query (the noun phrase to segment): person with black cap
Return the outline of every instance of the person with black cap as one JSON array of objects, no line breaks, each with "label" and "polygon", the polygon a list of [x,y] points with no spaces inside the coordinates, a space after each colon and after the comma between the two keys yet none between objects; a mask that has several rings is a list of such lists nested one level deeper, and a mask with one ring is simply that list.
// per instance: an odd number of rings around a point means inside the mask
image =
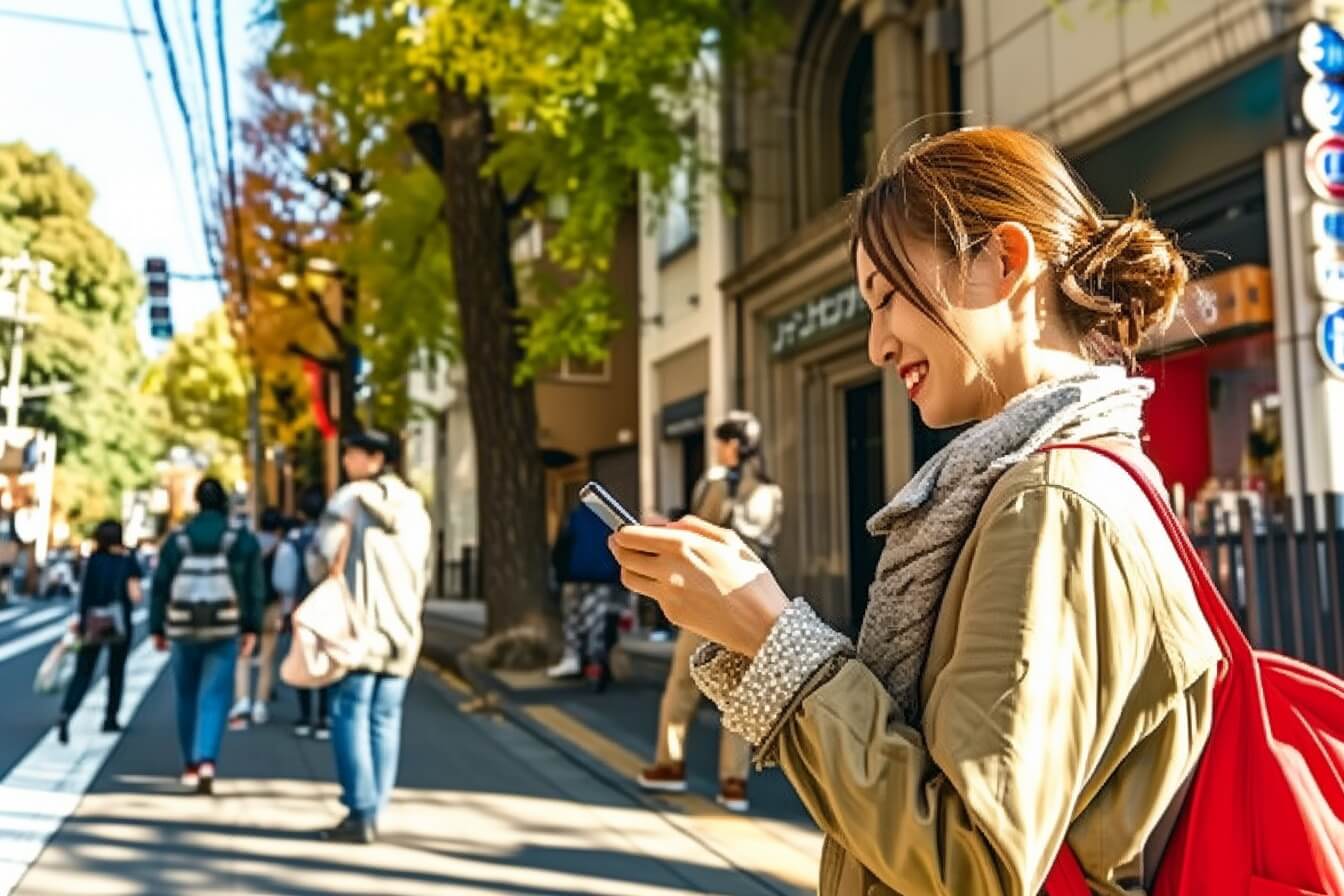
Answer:
[{"label": "person with black cap", "polygon": [[378,818],[388,805],[398,770],[402,709],[408,680],[414,669],[423,637],[421,616],[429,577],[431,525],[423,500],[388,465],[396,459],[396,445],[387,434],[366,429],[343,440],[342,465],[350,481],[330,499],[314,545],[331,570],[344,577],[358,615],[367,631],[367,654],[360,666],[331,687],[331,729],[337,772],[347,816],[334,827],[320,832],[323,840],[368,844],[375,838]]},{"label": "person with black cap", "polygon": [[[766,475],[761,450],[761,424],[751,412],[731,411],[714,431],[717,464],[705,472],[692,491],[692,514],[716,525],[732,528],[768,565],[782,520],[782,490]],[[691,676],[691,656],[704,640],[686,629],[678,636],[661,703],[655,764],[643,770],[637,780],[643,789],[654,792],[682,792],[686,790],[685,745],[689,726],[702,697]],[[720,737],[719,771],[720,787],[717,802],[733,812],[748,811],[747,780],[750,762],[750,744],[723,728]]]},{"label": "person with black cap", "polygon": [[251,656],[262,622],[265,588],[259,542],[250,532],[229,524],[229,496],[217,478],[205,478],[195,491],[199,514],[165,540],[151,586],[150,631],[158,650],[172,649],[171,663],[176,690],[178,732],[184,763],[181,783],[202,793],[212,793],[219,751],[231,702],[235,667],[239,656]]}]

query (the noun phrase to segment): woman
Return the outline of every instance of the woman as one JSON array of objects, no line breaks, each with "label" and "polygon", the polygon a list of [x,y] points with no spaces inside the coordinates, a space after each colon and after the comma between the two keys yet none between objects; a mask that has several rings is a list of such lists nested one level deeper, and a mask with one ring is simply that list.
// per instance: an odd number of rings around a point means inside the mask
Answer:
[{"label": "woman", "polygon": [[114,520],[105,520],[96,527],[94,535],[96,549],[87,562],[79,597],[77,626],[81,641],[74,674],[63,701],[57,727],[59,740],[63,745],[69,741],[68,723],[87,693],[99,655],[105,645],[108,649],[108,694],[102,731],[117,732],[121,730],[118,719],[132,628],[131,605],[142,600],[141,572],[135,560],[124,548],[122,524]]},{"label": "woman", "polygon": [[1112,362],[1131,363],[1146,333],[1169,320],[1187,283],[1187,267],[1170,239],[1136,209],[1123,217],[1104,217],[1048,143],[1022,132],[994,128],[959,131],[917,143],[857,197],[852,255],[859,288],[871,312],[868,348],[873,364],[897,370],[926,423],[939,428],[979,420],[928,463],[869,524],[886,539],[857,646],[822,622],[801,598],[791,602],[763,564],[730,532],[690,519],[668,528],[628,527],[612,538],[627,587],[657,598],[671,618],[714,641],[693,657],[695,680],[723,711],[725,724],[756,744],[758,761],[779,763],[827,836],[819,886],[822,894],[1036,894],[1066,840],[1098,893],[1140,892],[1153,873],[1184,785],[1207,739],[1218,653],[1186,574],[1154,513],[1116,463],[1081,450],[1041,453],[1049,443],[1094,440],[1138,458],[1142,405],[1152,386]]}]

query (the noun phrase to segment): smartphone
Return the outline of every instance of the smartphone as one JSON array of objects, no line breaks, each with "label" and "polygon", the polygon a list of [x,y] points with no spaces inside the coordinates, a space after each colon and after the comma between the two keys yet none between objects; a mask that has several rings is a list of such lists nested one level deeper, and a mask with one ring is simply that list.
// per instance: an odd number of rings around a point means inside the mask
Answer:
[{"label": "smartphone", "polygon": [[596,481],[590,481],[581,488],[579,495],[581,502],[614,532],[627,525],[638,525],[636,518],[628,511]]}]

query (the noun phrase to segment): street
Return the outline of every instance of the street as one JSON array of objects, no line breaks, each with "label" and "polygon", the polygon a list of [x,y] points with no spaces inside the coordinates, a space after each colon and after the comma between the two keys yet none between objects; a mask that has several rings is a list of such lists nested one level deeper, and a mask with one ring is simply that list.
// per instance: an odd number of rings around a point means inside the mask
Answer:
[{"label": "street", "polygon": [[[70,611],[64,602],[19,602],[0,610],[0,690],[10,698],[0,747],[0,894],[326,894],[333,893],[444,894],[792,894],[810,892],[821,841],[778,773],[762,776],[753,791],[758,814],[734,817],[702,795],[647,799],[628,782],[648,746],[637,741],[656,708],[656,689],[620,684],[600,697],[573,685],[549,686],[523,675],[506,694],[508,712],[491,715],[464,714],[465,686],[429,662],[423,662],[408,692],[399,785],[377,846],[355,847],[319,843],[311,833],[340,817],[330,745],[292,735],[293,694],[281,687],[270,724],[226,736],[215,797],[187,794],[179,787],[172,691],[165,660],[139,633],[129,661],[121,736],[98,733],[105,687],[100,678],[71,724],[71,745],[62,748],[51,731],[58,697],[33,694],[32,677]],[[712,768],[692,769],[692,790],[711,794]],[[696,730],[696,742],[708,748],[714,732]]]}]

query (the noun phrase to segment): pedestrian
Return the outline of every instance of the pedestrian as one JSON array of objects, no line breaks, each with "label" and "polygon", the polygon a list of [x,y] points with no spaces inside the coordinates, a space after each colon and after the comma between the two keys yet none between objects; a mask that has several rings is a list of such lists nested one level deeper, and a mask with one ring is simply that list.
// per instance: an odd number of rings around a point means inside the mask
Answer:
[{"label": "pedestrian", "polygon": [[778,762],[829,840],[822,858],[820,894],[1036,894],[1066,842],[1097,893],[1147,891],[1210,728],[1220,655],[1179,554],[1149,503],[1118,463],[1087,450],[1040,451],[1054,442],[1087,442],[1123,454],[1161,481],[1141,450],[1142,408],[1153,384],[1128,374],[1147,333],[1171,319],[1187,285],[1187,265],[1170,238],[1136,206],[1125,216],[1104,215],[1054,148],[1037,136],[998,127],[964,129],[919,141],[885,169],[855,200],[851,249],[858,289],[869,310],[868,352],[873,365],[897,372],[927,426],[975,423],[926,464],[868,524],[886,538],[857,645],[822,621],[801,597],[793,600],[732,532],[690,518],[666,528],[628,527],[612,537],[628,588],[658,598],[673,619],[712,641],[692,658],[695,680],[767,764]]},{"label": "pedestrian", "polygon": [[548,669],[549,678],[570,678],[586,672],[598,690],[604,689],[610,678],[610,651],[615,642],[619,615],[628,596],[619,586],[619,569],[607,543],[609,528],[582,503],[577,503],[570,511],[557,537],[552,553],[552,565],[561,589],[564,651],[558,663]]},{"label": "pedestrian", "polygon": [[175,686],[178,735],[184,764],[181,783],[202,793],[213,793],[220,744],[226,727],[237,657],[252,655],[261,624],[265,592],[259,543],[246,529],[229,524],[229,497],[217,478],[202,479],[195,492],[199,514],[164,541],[151,587],[150,628],[157,650],[167,650],[171,641],[171,662]]},{"label": "pedestrian", "polygon": [[394,787],[399,760],[402,713],[408,680],[414,669],[421,646],[423,604],[429,576],[431,531],[423,500],[389,466],[397,458],[392,438],[376,430],[365,430],[345,438],[341,462],[349,481],[329,502],[316,541],[328,568],[341,570],[358,614],[370,634],[366,661],[331,687],[332,740],[346,818],[320,834],[324,840],[353,843],[372,843]]},{"label": "pedestrian", "polygon": [[[282,624],[282,611],[279,592],[273,586],[273,572],[277,550],[283,538],[287,522],[278,507],[266,507],[260,515],[258,541],[261,557],[265,596],[256,658],[240,656],[235,669],[234,704],[229,717],[229,730],[245,730],[249,722],[263,726],[269,719],[269,704],[273,696],[276,667],[276,647]],[[254,692],[252,670],[255,660],[257,671]]]},{"label": "pedestrian", "polygon": [[[272,586],[279,595],[282,616],[285,620],[311,591],[317,579],[321,576],[320,563],[316,575],[309,570],[310,558],[319,520],[326,504],[323,489],[318,485],[309,485],[299,491],[297,502],[299,520],[277,547],[272,574]],[[313,736],[319,740],[330,740],[329,709],[329,688],[296,688],[300,714],[294,728],[295,735],[301,737]]]},{"label": "pedestrian", "polygon": [[115,520],[104,520],[96,527],[94,535],[96,549],[88,561],[80,588],[76,624],[80,647],[77,654],[74,674],[63,700],[57,725],[58,739],[63,745],[69,742],[68,722],[81,704],[91,683],[98,658],[106,646],[108,654],[108,691],[102,730],[109,733],[120,732],[119,714],[132,631],[131,606],[142,600],[141,575],[138,565],[122,544],[123,532],[121,524]]},{"label": "pedestrian", "polygon": [[[692,513],[697,517],[735,532],[762,557],[768,559],[782,521],[782,491],[766,474],[763,461],[760,423],[754,415],[744,411],[732,411],[714,429],[716,464],[705,472],[692,491]],[[704,642],[704,637],[684,626],[678,635],[661,702],[654,764],[641,772],[637,780],[643,789],[655,792],[682,792],[687,790],[685,752],[688,729],[702,696],[691,676],[690,658]],[[750,760],[750,745],[724,725],[720,732],[718,803],[731,811],[746,812],[750,807],[747,788]]]}]

